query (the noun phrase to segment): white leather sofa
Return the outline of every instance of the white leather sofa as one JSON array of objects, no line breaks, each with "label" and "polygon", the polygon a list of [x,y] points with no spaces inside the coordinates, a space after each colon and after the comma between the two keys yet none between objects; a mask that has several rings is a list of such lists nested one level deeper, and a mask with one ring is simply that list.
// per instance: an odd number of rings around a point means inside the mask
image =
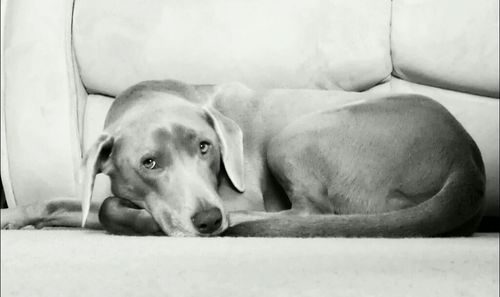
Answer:
[{"label": "white leather sofa", "polygon": [[[425,94],[444,104],[460,121],[479,145],[487,170],[487,215],[498,216],[499,204],[499,20],[497,0],[272,0],[210,0],[206,1],[142,0],[2,0],[1,176],[9,207],[57,196],[75,196],[75,185],[82,152],[93,142],[100,130],[107,110],[115,95],[134,83],[144,80],[172,78],[192,83],[211,84],[239,80],[252,88],[289,88],[342,89],[346,91],[399,93],[410,92]],[[107,179],[102,176],[98,181],[96,199],[103,199],[108,193]]]}]

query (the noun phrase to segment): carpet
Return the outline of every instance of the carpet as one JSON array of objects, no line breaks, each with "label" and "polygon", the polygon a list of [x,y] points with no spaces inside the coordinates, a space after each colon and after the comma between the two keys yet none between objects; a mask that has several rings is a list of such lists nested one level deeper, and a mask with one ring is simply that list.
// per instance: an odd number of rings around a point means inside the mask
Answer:
[{"label": "carpet", "polygon": [[326,238],[308,239],[210,238],[129,237],[110,235],[100,231],[57,229],[42,230],[1,230],[1,296],[73,296],[207,296],[382,296],[386,297],[395,296],[454,296],[499,296],[499,233],[482,233],[470,238],[396,239],[368,239]]}]

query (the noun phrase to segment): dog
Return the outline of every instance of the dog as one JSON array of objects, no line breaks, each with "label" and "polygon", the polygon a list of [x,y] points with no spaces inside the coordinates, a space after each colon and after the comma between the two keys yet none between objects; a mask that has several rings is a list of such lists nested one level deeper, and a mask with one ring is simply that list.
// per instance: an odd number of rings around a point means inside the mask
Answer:
[{"label": "dog", "polygon": [[[60,198],[2,211],[2,228],[61,226],[103,228],[111,233],[136,235],[204,236],[314,237],[319,236],[364,237],[465,236],[473,233],[481,218],[484,204],[485,174],[481,154],[475,142],[457,120],[441,105],[432,99],[416,94],[387,95],[333,91],[283,90],[252,90],[239,83],[215,85],[194,85],[172,80],[140,82],[119,94],[107,114],[103,132],[84,156],[80,172],[79,192],[81,200]],[[100,172],[110,177],[112,196],[99,203],[91,200],[95,177]]]}]

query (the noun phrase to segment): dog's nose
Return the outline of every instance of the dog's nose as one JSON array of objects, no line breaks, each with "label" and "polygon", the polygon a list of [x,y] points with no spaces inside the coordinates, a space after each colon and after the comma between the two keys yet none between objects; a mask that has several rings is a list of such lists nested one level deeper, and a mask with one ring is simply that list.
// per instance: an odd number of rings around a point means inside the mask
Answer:
[{"label": "dog's nose", "polygon": [[217,230],[221,226],[222,220],[222,214],[219,209],[214,207],[209,209],[198,212],[191,218],[194,226],[200,233],[204,234],[208,234],[213,232]]}]

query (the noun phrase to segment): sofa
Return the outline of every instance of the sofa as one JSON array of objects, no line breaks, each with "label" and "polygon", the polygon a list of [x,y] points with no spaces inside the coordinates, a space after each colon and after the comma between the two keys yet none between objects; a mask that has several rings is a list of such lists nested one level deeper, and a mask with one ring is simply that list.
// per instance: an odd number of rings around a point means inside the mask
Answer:
[{"label": "sofa", "polygon": [[[106,113],[115,96],[129,86],[143,80],[171,78],[197,84],[211,84],[239,81],[252,88],[339,90],[347,92],[377,92],[382,94],[415,93],[426,95],[443,104],[469,132],[480,148],[486,166],[486,217],[499,217],[499,4],[497,0],[273,0],[235,1],[213,0],[204,1],[146,0],[2,0],[1,95],[1,177],[8,206],[24,205],[53,197],[75,197],[79,166],[83,154],[100,133]],[[498,272],[491,268],[492,262],[498,263],[498,235],[486,234],[484,238],[450,239],[450,246],[465,245],[464,251],[449,254],[437,248],[450,262],[463,261],[450,268],[458,275],[439,289],[439,279],[429,280],[432,291],[411,291],[412,282],[395,285],[392,291],[376,286],[377,279],[369,280],[375,287],[367,292],[360,288],[344,291],[343,296],[388,296],[404,292],[416,296],[423,292],[443,294],[487,295],[499,291],[492,286],[498,282]],[[3,231],[2,251],[5,245],[13,255],[29,255],[29,244],[19,244],[18,240],[28,241],[43,235],[46,244],[69,236],[73,242],[79,238],[74,232],[100,240],[90,241],[98,245],[105,237],[97,232],[57,230]],[[373,243],[376,254],[382,255],[385,249],[379,238],[368,242],[341,239],[340,245],[361,247]],[[109,178],[98,176],[93,199],[101,200],[109,195]],[[464,281],[464,271],[483,277],[485,283]],[[435,241],[400,241],[405,249]],[[15,271],[29,266],[13,261],[1,265]],[[109,235],[111,244],[126,245],[126,239]],[[2,292],[11,293],[20,289],[12,285],[5,289],[2,275]],[[208,251],[217,253],[217,242],[192,243],[209,244]],[[402,262],[421,261],[420,254],[416,253]],[[224,243],[241,247],[241,243],[220,239]],[[432,267],[423,266],[423,280]],[[319,287],[327,289],[333,284],[320,282]],[[336,245],[330,241],[313,241],[318,244]],[[349,270],[352,276],[367,269]],[[190,245],[189,241],[175,241],[181,246]],[[485,258],[478,262],[476,253],[483,253]],[[140,239],[130,238],[134,245],[140,245]],[[163,244],[156,238],[154,242],[159,249]],[[392,273],[389,268],[376,277]],[[475,265],[486,262],[487,270]],[[317,296],[313,289],[304,295]],[[227,293],[237,289],[229,285]],[[91,275],[94,268],[85,266]],[[87,292],[83,289],[72,296]],[[201,274],[196,279],[206,281]]]}]

